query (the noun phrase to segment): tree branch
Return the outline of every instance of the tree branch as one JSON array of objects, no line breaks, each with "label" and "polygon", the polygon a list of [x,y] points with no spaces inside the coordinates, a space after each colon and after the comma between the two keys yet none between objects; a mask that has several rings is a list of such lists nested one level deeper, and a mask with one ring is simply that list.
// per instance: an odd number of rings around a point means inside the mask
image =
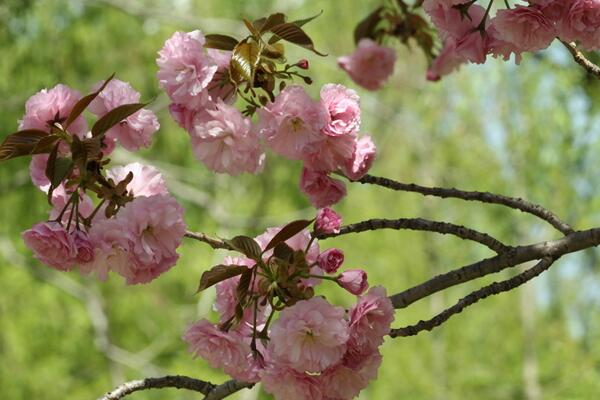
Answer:
[{"label": "tree branch", "polygon": [[255,384],[251,383],[242,382],[234,380],[230,380],[216,387],[206,396],[204,400],[220,400],[236,392],[246,388],[251,388]]},{"label": "tree branch", "polygon": [[487,192],[465,191],[453,188],[448,188],[426,187],[414,184],[407,184],[398,182],[387,178],[366,175],[356,182],[363,184],[371,184],[381,186],[392,190],[419,193],[426,196],[434,196],[442,198],[456,198],[468,201],[477,201],[485,203],[497,204],[519,210],[523,212],[531,214],[549,223],[559,231],[565,235],[575,232],[573,228],[561,220],[553,213],[539,205],[527,201],[520,198],[514,198]]},{"label": "tree branch", "polygon": [[499,282],[495,282],[476,291],[459,300],[455,305],[445,310],[431,319],[426,321],[421,320],[420,322],[414,325],[396,329],[393,329],[390,333],[390,337],[403,337],[416,335],[423,331],[430,331],[439,326],[453,316],[460,313],[466,308],[487,297],[509,291],[535,278],[548,269],[553,263],[555,259],[549,258],[545,258],[533,267],[518,275],[510,279]]},{"label": "tree branch", "polygon": [[600,67],[592,62],[588,59],[576,48],[575,44],[560,40],[563,44],[571,54],[575,62],[581,66],[590,74],[599,79],[600,79]]},{"label": "tree branch", "polygon": [[418,300],[455,285],[494,273],[500,272],[504,269],[516,266],[526,262],[546,258],[557,259],[564,255],[600,245],[600,227],[587,230],[575,232],[555,241],[542,242],[526,246],[515,247],[504,253],[498,255],[437,276],[421,284],[394,295],[390,297],[394,307],[398,309],[406,307]]},{"label": "tree branch", "polygon": [[421,218],[401,218],[396,220],[382,219],[372,219],[353,224],[348,225],[341,228],[339,233],[323,234],[315,236],[319,239],[324,239],[353,233],[357,233],[371,230],[388,229],[394,229],[398,230],[405,229],[421,231],[426,231],[453,235],[465,240],[469,240],[477,242],[489,248],[497,253],[502,253],[508,251],[511,247],[507,246],[490,235],[462,226],[449,223],[429,220]]},{"label": "tree branch", "polygon": [[207,395],[217,387],[214,384],[200,380],[185,376],[174,375],[176,376],[167,376],[156,378],[147,378],[140,380],[130,381],[119,386],[99,399],[97,400],[118,400],[137,391],[152,389],[170,388],[183,389],[199,392],[205,395]]},{"label": "tree branch", "polygon": [[197,240],[206,243],[214,249],[219,249],[232,250],[234,249],[222,240],[215,238],[209,236],[203,233],[187,231],[185,237]]}]

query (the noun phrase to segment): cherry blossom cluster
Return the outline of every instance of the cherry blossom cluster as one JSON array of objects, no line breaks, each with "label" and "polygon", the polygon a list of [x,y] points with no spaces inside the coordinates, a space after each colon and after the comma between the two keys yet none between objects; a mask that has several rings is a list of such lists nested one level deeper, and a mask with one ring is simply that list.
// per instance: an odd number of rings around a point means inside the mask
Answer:
[{"label": "cherry blossom cluster", "polygon": [[[345,184],[329,175],[338,172],[353,180],[359,179],[370,169],[376,154],[376,149],[369,135],[360,136],[360,110],[359,97],[355,91],[338,84],[327,84],[322,87],[319,100],[312,99],[300,85],[285,85],[276,96],[256,109],[258,121],[246,116],[233,105],[238,90],[229,78],[230,74],[231,52],[204,48],[206,41],[201,31],[177,32],[165,42],[157,60],[159,83],[173,102],[169,107],[172,117],[189,133],[195,156],[208,168],[215,172],[236,175],[242,173],[259,173],[265,165],[265,148],[291,160],[301,160],[304,166],[300,186],[315,207],[320,208],[337,203],[346,193]],[[294,65],[304,69],[309,67],[305,59]],[[349,66],[361,63],[347,61]]]},{"label": "cherry blossom cluster", "polygon": [[574,42],[587,51],[600,49],[600,2],[596,0],[530,0],[525,4],[498,10],[494,17],[490,16],[491,1],[487,9],[479,5],[475,1],[453,0],[424,0],[423,8],[437,29],[443,42],[443,48],[428,70],[427,76],[428,80],[437,80],[455,70],[462,64],[467,62],[481,64],[485,62],[488,55],[508,60],[513,54],[518,64],[524,52],[535,52],[546,48],[557,38],[566,42]]},{"label": "cherry blossom cluster", "polygon": [[[94,85],[94,94],[83,97],[79,92],[61,84],[49,90],[42,90],[27,101],[25,114],[19,125],[22,132],[37,131],[43,139],[56,141],[56,150],[48,154],[34,155],[30,165],[30,173],[33,183],[48,195],[52,208],[48,221],[38,223],[22,234],[25,243],[42,263],[61,271],[78,270],[86,274],[94,272],[103,280],[110,270],[123,276],[128,284],[147,283],[174,266],[178,257],[176,250],[182,240],[186,228],[183,218],[183,209],[169,193],[161,174],[153,167],[136,163],[104,170],[109,161],[106,157],[119,145],[131,151],[150,146],[153,134],[159,129],[158,120],[152,111],[142,108],[123,119],[117,118],[114,124],[101,135],[94,136],[81,112],[86,108],[101,121],[113,111],[139,102],[140,96],[128,83],[114,79]],[[70,167],[57,182],[52,182],[62,164]],[[95,203],[87,193],[95,193],[99,200]],[[78,115],[73,121],[69,121],[70,115]]]},{"label": "cherry blossom cluster", "polygon": [[[289,227],[270,228],[254,239],[262,251],[261,260],[226,257],[224,265],[240,267],[251,279],[244,278],[244,274],[225,279],[216,284],[216,309],[220,316],[219,324],[214,324],[204,319],[190,326],[184,336],[192,353],[206,360],[212,367],[222,369],[235,379],[246,382],[262,382],[266,391],[283,400],[353,399],[376,377],[381,361],[379,350],[394,318],[394,309],[383,287],[374,287],[367,292],[366,272],[359,270],[348,270],[334,277],[325,277],[322,273],[335,274],[343,262],[343,253],[335,248],[320,252],[318,243],[305,228],[272,249],[268,249],[276,237]],[[335,282],[357,297],[357,303],[348,311],[331,304],[324,298],[314,295],[314,287],[323,280]],[[341,218],[328,208],[319,211],[315,224],[315,232],[329,233],[339,231]],[[296,265],[293,271],[281,262],[285,248],[302,255],[310,269],[304,271]],[[247,286],[252,307],[241,307],[240,298]],[[278,319],[273,322],[273,315],[280,310]]]}]

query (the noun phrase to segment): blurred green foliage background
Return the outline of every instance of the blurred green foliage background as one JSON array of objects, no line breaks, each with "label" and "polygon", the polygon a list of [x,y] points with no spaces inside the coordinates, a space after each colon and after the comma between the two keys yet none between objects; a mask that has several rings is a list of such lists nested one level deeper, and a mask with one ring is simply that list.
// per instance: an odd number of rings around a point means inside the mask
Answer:
[{"label": "blurred green foliage background", "polygon": [[[298,217],[313,217],[314,211],[296,189],[301,166],[270,155],[265,173],[258,176],[215,176],[194,160],[186,133],[173,124],[166,109],[168,99],[157,89],[155,53],[175,30],[201,29],[205,32],[240,34],[240,17],[256,18],[279,10],[297,19],[323,11],[323,15],[306,27],[320,49],[330,55],[322,59],[297,48],[288,47],[288,59],[309,57],[314,85],[309,89],[316,96],[321,85],[333,81],[356,87],[336,66],[335,57],[353,51],[352,29],[379,1],[231,0],[4,0],[0,1],[0,129],[2,136],[16,130],[26,99],[39,90],[63,82],[84,92],[113,72],[139,90],[158,113],[162,126],[152,148],[137,154],[117,153],[113,159],[119,164],[141,159],[162,169],[172,190],[185,206],[189,228],[224,237],[255,233]],[[395,75],[383,91],[372,93],[359,89],[363,107],[363,130],[373,135],[381,153],[371,173],[423,184],[494,191],[544,204],[578,228],[600,225],[599,162],[599,84],[585,76],[558,45],[538,55],[526,57],[521,66],[493,60],[484,66],[467,67],[436,84],[424,82],[425,61],[419,52],[400,48]],[[35,262],[20,240],[19,233],[48,216],[45,197],[29,183],[26,158],[0,165],[0,399],[94,399],[125,380],[164,374],[185,374],[221,383],[227,377],[190,356],[180,338],[187,324],[205,316],[212,317],[213,291],[193,295],[201,272],[224,257],[199,243],[185,243],[179,265],[149,285],[127,287],[117,275],[104,282],[72,273],[58,273]],[[596,399],[600,392],[600,289],[598,251],[592,250],[563,258],[543,277],[515,291],[480,302],[433,332],[410,338],[387,340],[383,347],[384,361],[377,380],[361,395],[361,399],[408,399],[412,400],[505,399],[543,400]],[[394,294],[437,274],[490,255],[487,250],[454,238],[411,232],[380,231],[321,242],[324,247],[339,246],[345,251],[347,266],[366,267],[372,285],[383,284]],[[491,233],[509,244],[531,243],[559,236],[530,216],[499,207],[425,198],[356,184],[349,187],[349,196],[336,208],[348,223],[375,217],[424,217],[462,224]],[[510,271],[444,292],[397,312],[395,327],[432,316],[478,286],[516,273]],[[198,399],[195,393],[170,390],[138,392],[132,399]],[[339,304],[349,305],[353,300],[338,290],[320,289]],[[237,399],[269,399],[258,387],[238,394]]]}]

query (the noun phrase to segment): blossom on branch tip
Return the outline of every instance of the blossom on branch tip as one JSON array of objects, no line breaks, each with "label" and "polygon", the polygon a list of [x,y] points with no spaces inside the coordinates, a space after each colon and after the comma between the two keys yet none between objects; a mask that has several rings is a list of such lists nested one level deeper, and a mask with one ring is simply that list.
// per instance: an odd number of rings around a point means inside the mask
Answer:
[{"label": "blossom on branch tip", "polygon": [[319,234],[324,234],[339,233],[341,227],[342,221],[342,217],[329,207],[326,207],[319,210],[317,214],[315,222],[314,227],[315,232]]}]

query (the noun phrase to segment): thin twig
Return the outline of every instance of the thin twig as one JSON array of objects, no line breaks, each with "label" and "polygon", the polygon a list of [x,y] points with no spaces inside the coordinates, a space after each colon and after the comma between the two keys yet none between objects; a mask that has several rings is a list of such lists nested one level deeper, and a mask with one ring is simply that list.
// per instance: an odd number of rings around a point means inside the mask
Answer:
[{"label": "thin twig", "polygon": [[599,79],[600,79],[600,66],[595,64],[585,57],[583,53],[582,53],[576,48],[575,44],[560,40],[563,44],[571,54],[575,62],[581,66],[590,74]]},{"label": "thin twig", "polygon": [[255,385],[252,383],[242,382],[234,380],[230,380],[218,386],[217,386],[206,396],[204,400],[220,400],[236,392],[246,388],[250,388]]},{"label": "thin twig", "polygon": [[437,276],[421,284],[391,296],[391,301],[396,309],[404,308],[415,302],[432,294],[456,285],[476,279],[490,274],[499,272],[507,268],[513,267],[529,261],[538,260],[549,257],[557,259],[564,255],[600,245],[600,227],[587,230],[575,232],[555,241],[542,242],[526,246],[515,247],[504,253],[498,255]]},{"label": "thin twig", "polygon": [[499,282],[495,282],[476,291],[459,300],[456,304],[440,313],[431,319],[426,321],[421,320],[417,324],[397,329],[393,329],[390,333],[390,337],[403,337],[416,335],[423,331],[430,331],[439,326],[445,322],[454,315],[461,313],[466,308],[487,297],[509,291],[535,278],[548,269],[555,261],[551,258],[545,258],[533,267],[518,275],[510,279]]},{"label": "thin twig", "polygon": [[442,198],[456,198],[468,201],[477,201],[485,203],[498,204],[522,211],[538,217],[549,223],[559,231],[565,235],[571,234],[575,230],[566,223],[562,221],[553,213],[539,205],[527,201],[520,198],[514,198],[488,192],[468,191],[461,190],[454,188],[448,188],[426,187],[414,184],[407,184],[395,181],[387,178],[366,175],[356,182],[364,184],[372,184],[399,191],[419,193],[426,196],[434,196]]},{"label": "thin twig", "polygon": [[217,387],[214,384],[186,376],[174,375],[176,376],[167,376],[156,378],[147,378],[128,382],[119,386],[99,399],[97,400],[118,400],[137,391],[152,389],[172,388],[181,389],[185,389],[202,393],[202,394],[207,395]]},{"label": "thin twig", "polygon": [[456,236],[462,239],[474,241],[484,245],[497,253],[502,253],[510,250],[510,247],[489,235],[466,227],[445,222],[433,221],[421,218],[401,218],[396,220],[384,219],[372,219],[348,225],[341,228],[339,233],[323,234],[317,236],[318,239],[323,239],[331,237],[335,237],[352,233],[357,233],[371,230],[388,229],[394,229],[399,230],[403,229],[434,232],[444,234],[448,234]]},{"label": "thin twig", "polygon": [[222,240],[215,238],[209,236],[203,233],[187,231],[185,237],[197,240],[205,243],[209,245],[214,249],[221,249],[232,250],[234,249]]}]

